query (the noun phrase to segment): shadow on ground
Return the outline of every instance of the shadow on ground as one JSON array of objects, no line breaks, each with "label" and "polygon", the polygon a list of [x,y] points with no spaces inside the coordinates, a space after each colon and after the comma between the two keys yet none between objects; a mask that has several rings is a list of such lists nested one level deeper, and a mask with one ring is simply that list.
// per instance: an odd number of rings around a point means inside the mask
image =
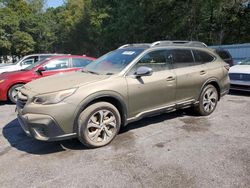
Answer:
[{"label": "shadow on ground", "polygon": [[250,92],[244,91],[230,90],[229,95],[242,96],[250,96]]},{"label": "shadow on ground", "polygon": [[[85,147],[76,139],[54,142],[47,142],[39,141],[27,136],[26,135],[21,128],[17,119],[15,119],[9,123],[3,128],[2,132],[3,136],[7,139],[11,146],[16,148],[18,150],[26,152],[31,154],[42,155],[60,152],[67,150],[87,150],[87,148]],[[177,117],[188,116],[192,116],[192,114],[187,110],[183,111],[178,111],[166,114],[164,114],[152,117],[145,118],[139,121],[129,124],[121,130],[116,142],[119,146],[119,139],[124,139],[120,138],[127,134],[123,134],[131,130],[143,127],[152,124],[161,122],[172,119]]]},{"label": "shadow on ground", "polygon": [[6,101],[0,101],[0,106],[7,105],[15,105],[13,103]]}]

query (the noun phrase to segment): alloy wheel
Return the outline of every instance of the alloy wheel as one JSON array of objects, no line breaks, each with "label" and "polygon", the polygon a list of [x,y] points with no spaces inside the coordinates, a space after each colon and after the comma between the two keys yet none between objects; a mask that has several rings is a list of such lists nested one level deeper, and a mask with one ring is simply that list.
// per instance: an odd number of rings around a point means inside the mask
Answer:
[{"label": "alloy wheel", "polygon": [[218,96],[217,91],[213,88],[209,88],[205,93],[203,97],[203,104],[204,110],[208,113],[213,111],[216,106],[218,98]]},{"label": "alloy wheel", "polygon": [[114,134],[116,134],[117,125],[117,121],[115,116],[111,111],[107,110],[100,110],[96,112],[89,118],[87,126],[87,134],[90,140],[96,143],[105,142],[106,142],[113,138]]}]

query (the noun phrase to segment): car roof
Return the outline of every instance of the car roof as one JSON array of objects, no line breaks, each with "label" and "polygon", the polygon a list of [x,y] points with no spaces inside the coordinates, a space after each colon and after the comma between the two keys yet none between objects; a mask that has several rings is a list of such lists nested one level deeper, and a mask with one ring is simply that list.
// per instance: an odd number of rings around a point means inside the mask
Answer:
[{"label": "car roof", "polygon": [[46,59],[49,60],[63,58],[80,58],[84,59],[95,60],[96,58],[83,55],[82,56],[80,55],[60,55],[58,56],[53,56]]},{"label": "car roof", "polygon": [[175,47],[179,46],[184,47],[192,47],[207,48],[207,45],[205,43],[198,41],[187,41],[175,40],[173,41],[167,40],[163,41],[158,41],[151,43],[138,43],[126,44],[119,47],[118,49],[123,49],[132,47],[135,48],[143,48],[148,49],[146,48],[163,47],[171,47],[175,46]]}]

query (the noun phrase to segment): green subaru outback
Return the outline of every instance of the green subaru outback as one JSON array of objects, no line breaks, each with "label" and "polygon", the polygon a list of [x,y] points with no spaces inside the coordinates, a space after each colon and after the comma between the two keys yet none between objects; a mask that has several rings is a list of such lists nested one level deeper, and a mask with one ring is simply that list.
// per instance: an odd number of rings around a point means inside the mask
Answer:
[{"label": "green subaru outback", "polygon": [[192,107],[199,114],[203,116],[209,115],[215,110],[217,103],[223,95],[227,93],[229,89],[228,65],[215,53],[200,42],[172,41],[160,41],[150,44],[131,44],[125,45],[101,57],[87,66],[81,71],[52,76],[36,80],[24,85],[18,93],[17,109],[18,113],[18,119],[22,127],[26,134],[40,140],[49,141],[60,140],[77,137],[85,146],[92,148],[103,146],[109,144],[117,134],[122,126],[126,126],[130,122],[136,121],[146,116],[167,112],[183,108]]}]

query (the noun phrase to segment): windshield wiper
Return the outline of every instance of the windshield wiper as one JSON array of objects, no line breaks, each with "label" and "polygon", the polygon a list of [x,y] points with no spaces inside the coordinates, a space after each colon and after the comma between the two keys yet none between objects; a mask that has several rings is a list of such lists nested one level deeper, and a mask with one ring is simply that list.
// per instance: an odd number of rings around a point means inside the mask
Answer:
[{"label": "windshield wiper", "polygon": [[99,75],[99,73],[92,71],[88,71],[90,70],[83,69],[82,72],[91,73],[92,74]]}]

